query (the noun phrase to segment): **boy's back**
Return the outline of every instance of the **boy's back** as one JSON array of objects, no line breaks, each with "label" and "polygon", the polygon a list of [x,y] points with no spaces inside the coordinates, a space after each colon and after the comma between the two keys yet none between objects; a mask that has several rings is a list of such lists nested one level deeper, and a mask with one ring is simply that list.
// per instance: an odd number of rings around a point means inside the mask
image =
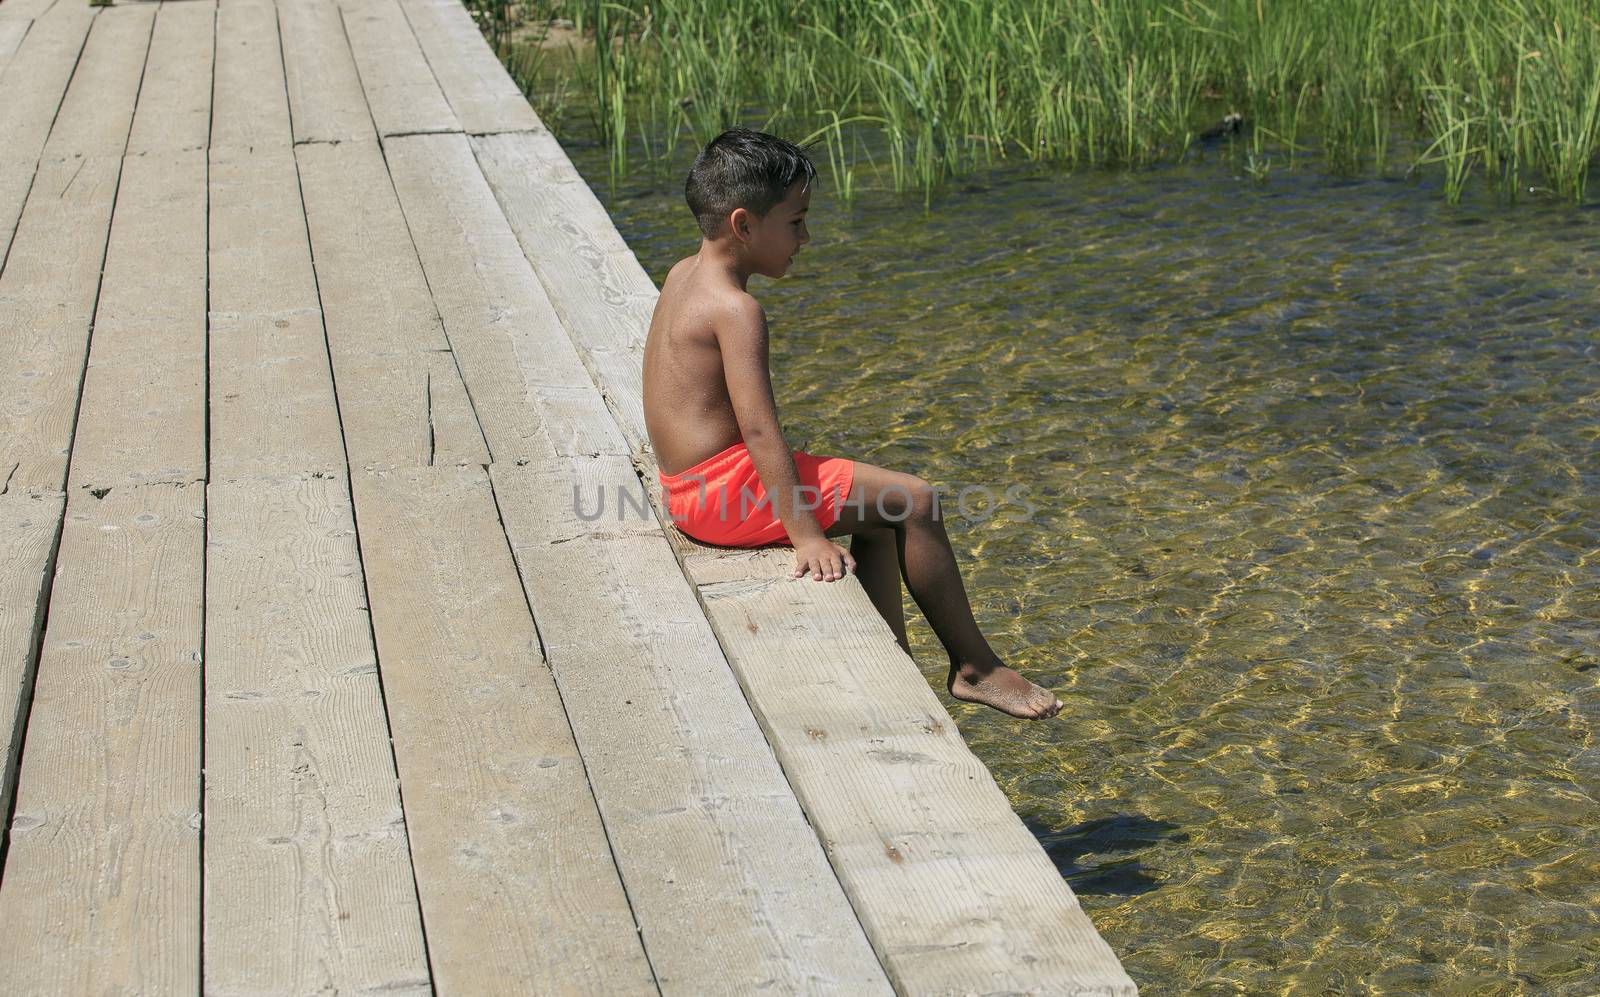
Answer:
[{"label": "boy's back", "polygon": [[719,312],[737,312],[740,297],[753,303],[749,295],[733,286],[724,275],[719,281],[696,256],[679,261],[668,273],[652,318],[643,359],[643,400],[646,425],[660,470],[673,475],[725,449],[741,438],[729,392],[715,328]]}]

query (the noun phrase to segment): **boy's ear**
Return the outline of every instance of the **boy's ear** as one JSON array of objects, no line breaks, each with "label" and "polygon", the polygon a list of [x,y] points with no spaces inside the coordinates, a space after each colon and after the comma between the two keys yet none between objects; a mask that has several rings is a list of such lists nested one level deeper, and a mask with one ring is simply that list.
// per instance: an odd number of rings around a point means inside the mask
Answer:
[{"label": "boy's ear", "polygon": [[736,207],[729,215],[730,233],[741,242],[748,242],[750,237],[750,230],[753,220],[751,213],[745,207]]}]

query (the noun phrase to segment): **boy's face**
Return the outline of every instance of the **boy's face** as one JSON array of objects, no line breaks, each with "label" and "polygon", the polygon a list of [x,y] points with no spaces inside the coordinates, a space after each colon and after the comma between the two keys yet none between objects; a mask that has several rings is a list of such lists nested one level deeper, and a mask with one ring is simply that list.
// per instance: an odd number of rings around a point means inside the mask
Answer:
[{"label": "boy's face", "polygon": [[749,234],[742,240],[747,245],[754,272],[775,279],[785,274],[799,248],[810,240],[805,221],[810,199],[810,188],[803,181],[789,187],[784,198],[763,216],[743,211],[736,212],[734,220],[736,229],[742,224]]}]

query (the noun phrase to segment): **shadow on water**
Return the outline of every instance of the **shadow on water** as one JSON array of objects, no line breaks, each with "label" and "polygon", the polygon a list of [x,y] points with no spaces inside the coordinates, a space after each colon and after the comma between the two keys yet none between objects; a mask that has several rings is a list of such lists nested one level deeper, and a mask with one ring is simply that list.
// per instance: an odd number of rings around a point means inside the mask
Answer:
[{"label": "shadow on water", "polygon": [[1089,821],[1059,830],[1052,830],[1033,820],[1024,818],[1024,823],[1044,848],[1058,870],[1078,895],[1136,896],[1157,889],[1162,881],[1146,872],[1137,856],[1113,858],[1085,863],[1081,861],[1085,856],[1102,856],[1141,850],[1164,839],[1180,843],[1189,839],[1187,834],[1179,833],[1177,824],[1137,814],[1123,814]]}]

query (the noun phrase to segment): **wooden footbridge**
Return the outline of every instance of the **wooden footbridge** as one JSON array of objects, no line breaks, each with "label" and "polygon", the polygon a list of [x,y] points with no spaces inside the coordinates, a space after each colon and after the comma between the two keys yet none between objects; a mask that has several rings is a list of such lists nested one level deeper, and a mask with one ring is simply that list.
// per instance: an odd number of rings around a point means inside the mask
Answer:
[{"label": "wooden footbridge", "polygon": [[1133,994],[1132,983],[853,578],[832,585],[787,579],[791,551],[729,552],[696,546],[660,524],[640,401],[641,348],[656,289],[455,0],[192,0],[88,6],[81,0],[2,0],[0,21],[0,682],[6,839],[0,876],[0,992],[15,993],[986,993]]}]

